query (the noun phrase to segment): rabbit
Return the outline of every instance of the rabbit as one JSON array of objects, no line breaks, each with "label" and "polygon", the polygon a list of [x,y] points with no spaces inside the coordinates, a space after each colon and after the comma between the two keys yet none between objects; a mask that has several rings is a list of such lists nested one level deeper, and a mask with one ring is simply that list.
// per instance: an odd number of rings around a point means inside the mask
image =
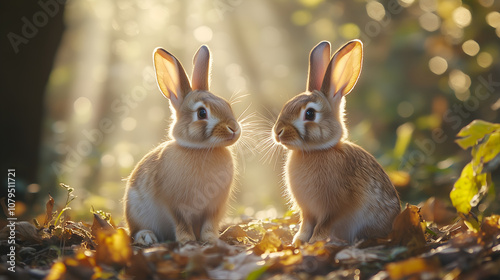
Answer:
[{"label": "rabbit", "polygon": [[306,91],[290,99],[283,107],[272,129],[274,140],[288,150],[284,173],[284,177],[291,203],[300,209],[301,225],[293,240],[293,245],[330,239],[332,242],[351,243],[365,239],[385,237],[391,230],[393,221],[400,212],[400,200],[396,190],[381,166],[372,155],[359,146],[347,140],[348,133],[344,120],[344,97],[351,92],[359,77],[362,66],[363,50],[362,41],[352,40],[343,46],[330,58],[330,42],[322,41],[311,50]]},{"label": "rabbit", "polygon": [[169,240],[184,243],[195,241],[215,243],[219,236],[219,223],[225,212],[226,205],[231,194],[235,167],[233,153],[229,146],[233,145],[239,139],[241,132],[240,124],[236,120],[230,105],[226,100],[209,92],[210,54],[209,48],[203,44],[192,59],[194,65],[191,84],[183,67],[177,58],[162,48],[154,49],[153,57],[157,82],[162,93],[170,102],[173,122],[170,127],[170,140],[162,143],[147,154],[135,167],[128,178],[124,198],[124,215],[127,226],[136,243],[146,245]]}]

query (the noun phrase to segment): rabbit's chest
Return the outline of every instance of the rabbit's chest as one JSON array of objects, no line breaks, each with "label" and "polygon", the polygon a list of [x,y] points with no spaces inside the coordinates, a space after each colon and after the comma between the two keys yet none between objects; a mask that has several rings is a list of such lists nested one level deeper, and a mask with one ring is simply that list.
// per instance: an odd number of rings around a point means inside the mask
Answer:
[{"label": "rabbit's chest", "polygon": [[167,199],[173,202],[178,202],[193,203],[205,201],[211,201],[215,203],[219,200],[225,200],[229,193],[233,179],[234,168],[232,156],[229,151],[223,150],[210,153],[199,151],[181,151],[177,151],[172,157],[165,157],[169,164],[162,175],[161,182],[159,186],[159,192]]},{"label": "rabbit's chest", "polygon": [[312,210],[330,208],[334,205],[339,205],[342,200],[348,199],[349,192],[345,188],[343,182],[345,176],[340,168],[335,168],[339,161],[334,155],[326,156],[311,153],[307,154],[299,152],[290,152],[286,168],[286,179],[290,190],[295,200],[301,208],[307,208]]}]

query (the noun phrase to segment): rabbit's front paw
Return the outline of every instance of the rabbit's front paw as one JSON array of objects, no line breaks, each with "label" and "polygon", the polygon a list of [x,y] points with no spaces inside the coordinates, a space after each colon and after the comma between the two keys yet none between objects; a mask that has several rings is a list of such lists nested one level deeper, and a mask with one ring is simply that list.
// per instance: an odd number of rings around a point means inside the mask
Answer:
[{"label": "rabbit's front paw", "polygon": [[135,236],[135,242],[133,243],[144,246],[148,246],[159,242],[156,236],[152,231],[148,230],[140,230]]},{"label": "rabbit's front paw", "polygon": [[218,234],[214,232],[203,232],[201,236],[201,240],[202,242],[206,242],[212,244],[216,243],[216,242],[219,238]]},{"label": "rabbit's front paw", "polygon": [[300,247],[303,244],[308,242],[308,239],[298,232],[294,237],[293,240],[292,245],[296,247]]},{"label": "rabbit's front paw", "polygon": [[196,237],[194,235],[187,232],[180,232],[182,233],[177,232],[176,234],[177,236],[176,241],[182,244],[185,244],[192,241],[196,241]]}]

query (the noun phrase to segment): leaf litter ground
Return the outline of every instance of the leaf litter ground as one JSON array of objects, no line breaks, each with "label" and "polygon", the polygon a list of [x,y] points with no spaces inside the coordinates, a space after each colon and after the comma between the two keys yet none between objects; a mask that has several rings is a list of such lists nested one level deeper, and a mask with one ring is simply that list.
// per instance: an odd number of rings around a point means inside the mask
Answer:
[{"label": "leaf litter ground", "polygon": [[[470,230],[461,219],[438,200],[429,199],[421,208],[410,204],[396,219],[392,231],[386,239],[369,240],[352,245],[343,244],[339,242],[320,242],[293,247],[290,243],[299,226],[298,214],[290,213],[283,218],[263,220],[248,219],[239,223],[226,226],[216,244],[202,244],[194,242],[182,245],[176,242],[161,243],[148,247],[142,247],[132,243],[129,234],[123,229],[115,226],[110,216],[98,211],[94,213],[93,223],[66,221],[53,222],[53,200],[51,197],[47,203],[47,213],[44,223],[22,221],[16,224],[16,272],[8,271],[8,255],[3,253],[0,268],[0,279],[251,279],[451,279],[500,279],[500,215],[485,217],[477,230]],[[0,245],[2,252],[7,252],[11,246],[7,242],[9,227],[0,231]]]}]

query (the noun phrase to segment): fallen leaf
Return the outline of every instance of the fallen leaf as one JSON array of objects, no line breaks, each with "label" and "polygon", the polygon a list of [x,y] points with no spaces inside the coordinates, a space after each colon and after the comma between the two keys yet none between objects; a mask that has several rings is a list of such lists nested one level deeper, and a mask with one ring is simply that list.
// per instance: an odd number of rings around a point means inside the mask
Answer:
[{"label": "fallen leaf", "polygon": [[181,278],[181,274],[182,270],[179,267],[174,261],[170,260],[165,260],[167,261],[163,261],[156,264],[156,272],[161,279],[177,279]]},{"label": "fallen leaf", "polygon": [[484,234],[486,239],[491,239],[500,234],[500,215],[492,215],[492,216],[484,218],[482,223],[481,226],[481,230]]},{"label": "fallen leaf", "polygon": [[152,264],[148,261],[144,255],[142,249],[135,254],[131,257],[130,265],[126,268],[125,273],[126,275],[131,276],[135,279],[137,280],[150,279],[153,274],[153,270],[151,267]]},{"label": "fallen leaf", "polygon": [[120,228],[116,230],[102,230],[98,231],[96,239],[98,244],[96,250],[96,262],[106,264],[108,265],[121,267],[125,266],[132,256],[132,249],[130,245],[131,241],[125,230]]},{"label": "fallen leaf", "polygon": [[386,265],[386,269],[391,279],[400,279],[414,275],[419,275],[425,272],[431,272],[439,269],[440,265],[438,260],[434,258],[429,259],[417,258],[411,258],[406,260],[394,263],[390,263]]},{"label": "fallen leaf", "polygon": [[266,253],[275,252],[279,250],[282,245],[282,243],[278,235],[273,231],[267,231],[261,241],[256,245],[255,246],[253,250],[255,254],[260,255],[264,253]]},{"label": "fallen leaf", "polygon": [[262,268],[265,262],[263,261],[261,257],[247,251],[248,252],[243,252],[236,255],[235,256],[225,257],[223,262],[217,267],[213,269],[208,271],[208,275],[213,279],[245,279],[252,272]]},{"label": "fallen leaf", "polygon": [[396,217],[394,221],[392,230],[389,236],[391,245],[406,246],[408,247],[410,252],[414,252],[424,247],[426,244],[423,227],[424,225],[417,206],[407,204],[405,210]]},{"label": "fallen leaf", "polygon": [[18,221],[12,226],[7,226],[0,230],[0,239],[7,240],[8,236],[11,234],[11,230],[15,231],[15,235],[16,243],[19,241],[23,242],[27,242],[29,244],[38,244],[42,242],[42,238],[38,234],[38,229],[34,225],[29,222],[25,221]]},{"label": "fallen leaf", "polygon": [[105,231],[114,229],[106,220],[102,219],[100,215],[96,213],[93,213],[93,223],[91,228],[91,232],[93,236],[97,236],[97,232],[100,230],[105,230]]},{"label": "fallen leaf", "polygon": [[233,225],[229,227],[220,235],[220,239],[225,241],[231,244],[235,244],[240,243],[247,244],[249,243],[249,239],[251,239],[243,229],[238,225]]},{"label": "fallen leaf", "polygon": [[60,280],[65,279],[66,270],[66,266],[61,262],[56,262],[51,268],[49,272],[49,273],[45,279],[46,280]]},{"label": "fallen leaf", "polygon": [[49,224],[49,223],[52,219],[53,218],[53,214],[54,200],[50,194],[49,193],[49,198],[46,204],[46,211],[45,220],[43,225],[44,227]]}]

